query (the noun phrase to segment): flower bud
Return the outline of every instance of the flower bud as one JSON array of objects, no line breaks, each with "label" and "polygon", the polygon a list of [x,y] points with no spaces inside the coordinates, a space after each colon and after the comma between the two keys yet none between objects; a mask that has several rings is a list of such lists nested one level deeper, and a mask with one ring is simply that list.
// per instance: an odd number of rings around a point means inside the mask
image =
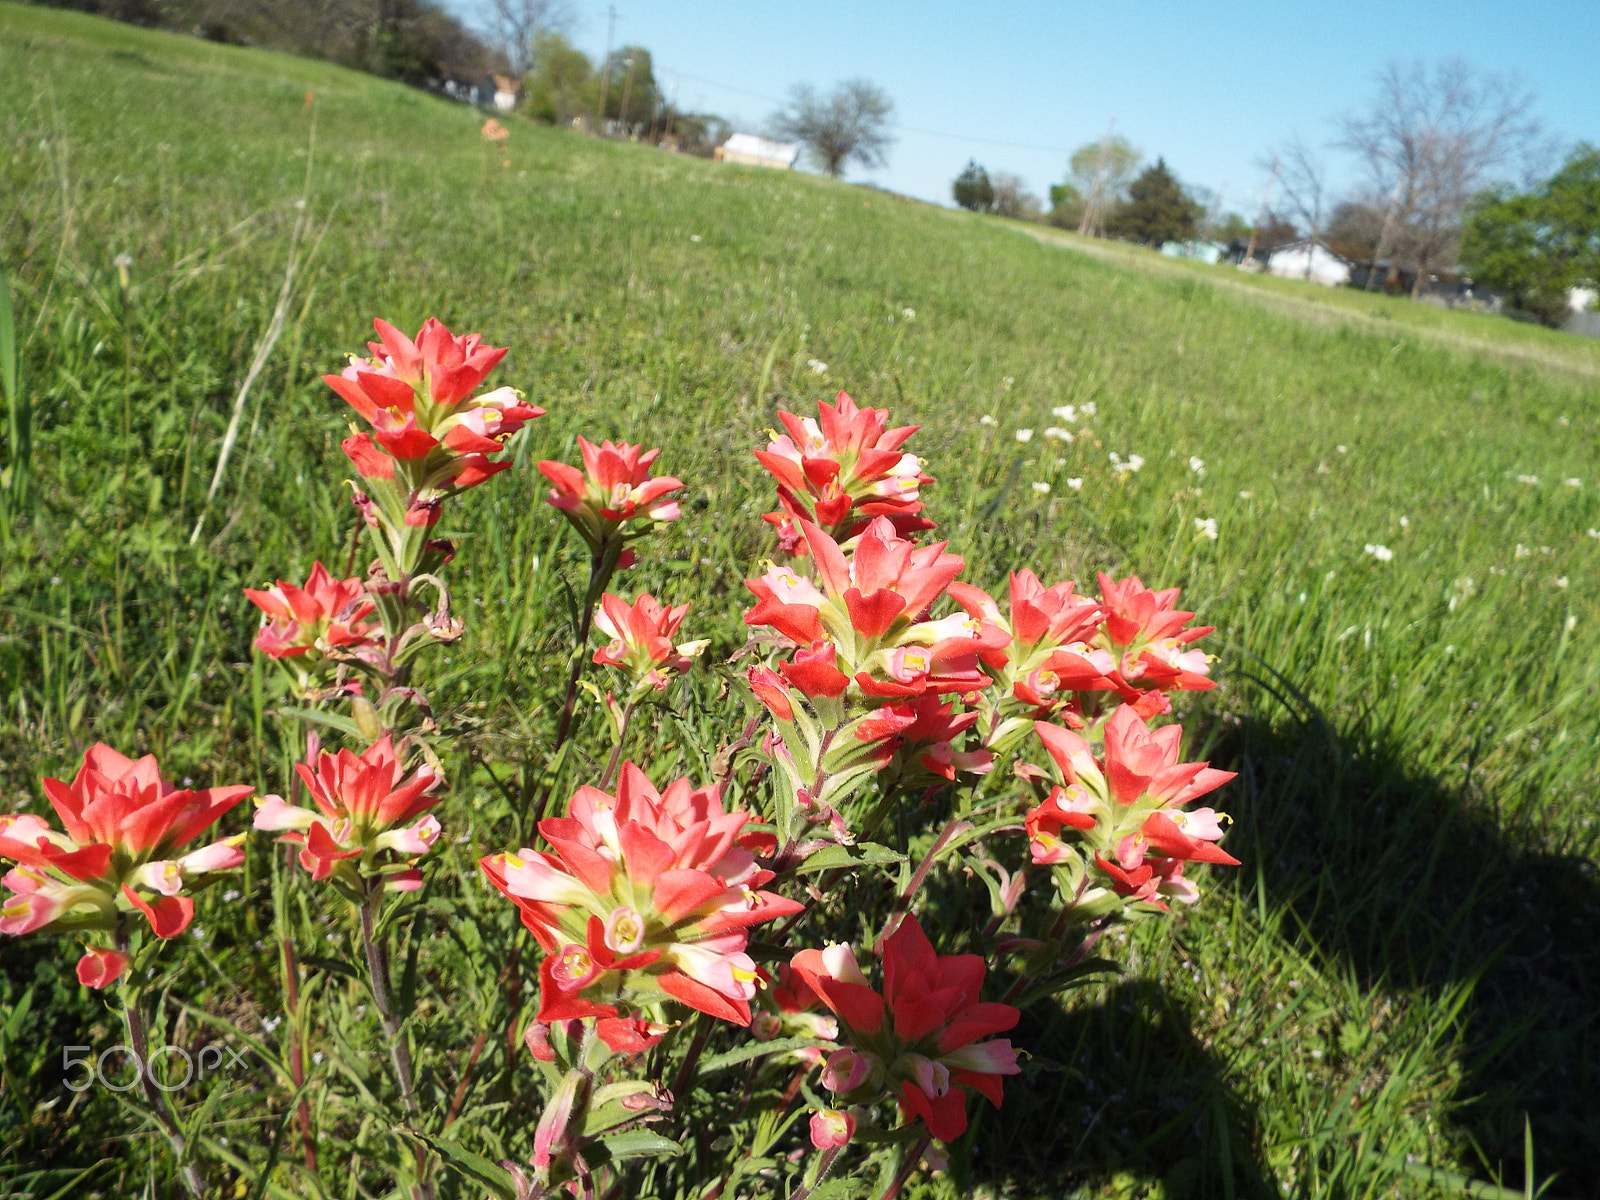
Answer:
[{"label": "flower bud", "polygon": [[814,1113],[810,1120],[810,1135],[813,1146],[819,1150],[838,1149],[848,1144],[854,1133],[856,1125],[855,1118],[846,1112],[834,1109],[821,1109]]}]

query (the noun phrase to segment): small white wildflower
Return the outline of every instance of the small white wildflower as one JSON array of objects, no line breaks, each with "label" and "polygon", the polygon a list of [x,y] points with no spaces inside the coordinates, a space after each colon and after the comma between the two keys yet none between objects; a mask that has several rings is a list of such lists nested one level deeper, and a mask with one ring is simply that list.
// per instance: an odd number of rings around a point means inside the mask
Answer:
[{"label": "small white wildflower", "polygon": [[1139,471],[1145,463],[1145,459],[1137,454],[1130,454],[1125,461],[1121,461],[1117,455],[1112,454],[1113,471],[1119,473]]},{"label": "small white wildflower", "polygon": [[1097,415],[1097,406],[1092,402],[1087,402],[1081,406],[1080,411],[1084,417],[1092,417]]},{"label": "small white wildflower", "polygon": [[324,1054],[319,1051],[316,1051],[312,1053],[313,1062],[320,1065],[324,1060]]},{"label": "small white wildflower", "polygon": [[1364,552],[1381,562],[1387,562],[1392,560],[1394,556],[1393,550],[1384,545],[1368,543],[1364,547]]},{"label": "small white wildflower", "polygon": [[1536,485],[1540,482],[1538,475],[1524,474],[1520,474],[1516,476],[1517,482],[1529,485]]},{"label": "small white wildflower", "polygon": [[1009,391],[1013,386],[1015,381],[1013,376],[1005,376],[1002,381],[1004,389]]},{"label": "small white wildflower", "polygon": [[1514,549],[1514,559],[1521,559],[1529,556],[1532,552],[1530,548],[1523,544],[1517,543]]},{"label": "small white wildflower", "polygon": [[984,414],[980,419],[980,424],[986,426],[995,426],[998,422],[992,415]]},{"label": "small white wildflower", "polygon": [[238,900],[242,893],[236,889],[230,889],[223,893],[223,898],[225,902],[232,902]]},{"label": "small white wildflower", "polygon": [[1554,581],[1556,587],[1563,590],[1567,588],[1570,581],[1566,575],[1558,578]]},{"label": "small white wildflower", "polygon": [[52,575],[49,580],[49,586],[53,587],[57,586],[63,581],[59,575]]},{"label": "small white wildflower", "polygon": [[1398,523],[1402,529],[1408,528],[1410,523],[1409,518],[1403,515],[1398,518]]},{"label": "small white wildflower", "polygon": [[827,373],[828,369],[828,365],[824,362],[816,358],[812,358],[808,360],[808,366],[813,373],[819,375],[823,375]]},{"label": "small white wildflower", "polygon": [[1238,497],[1243,500],[1248,500],[1253,498],[1253,491],[1249,490],[1242,490],[1238,493]]},{"label": "small white wildflower", "polygon": [[1076,422],[1078,413],[1075,405],[1063,405],[1052,408],[1052,415],[1068,422]]},{"label": "small white wildflower", "polygon": [[1213,541],[1218,540],[1218,524],[1215,518],[1195,518],[1193,523],[1195,527],[1197,536]]},{"label": "small white wildflower", "polygon": [[916,319],[916,312],[913,308],[907,307],[902,309],[902,315],[908,322]]},{"label": "small white wildflower", "polygon": [[1015,440],[1019,443],[1027,443],[1031,441],[1034,431],[1030,428],[1018,428],[1014,434]]},{"label": "small white wildflower", "polygon": [[1564,485],[1570,488],[1581,488],[1582,484],[1581,478],[1574,477],[1570,477],[1563,480]]},{"label": "small white wildflower", "polygon": [[690,241],[693,243],[700,243],[702,239],[701,235],[695,234],[690,236]]},{"label": "small white wildflower", "polygon": [[1046,438],[1070,443],[1074,441],[1074,435],[1069,431],[1058,426],[1051,426],[1044,429],[1043,433]]},{"label": "small white wildflower", "polygon": [[1054,465],[1059,468],[1065,466],[1068,461],[1064,458],[1059,457],[1055,459]]},{"label": "small white wildflower", "polygon": [[1577,616],[1570,614],[1565,618],[1564,625],[1564,630],[1569,633],[1574,629],[1577,623]]},{"label": "small white wildflower", "polygon": [[1319,462],[1315,472],[1320,475],[1325,475],[1329,473],[1329,469],[1325,462]]},{"label": "small white wildflower", "polygon": [[118,254],[113,260],[113,265],[120,270],[126,270],[132,267],[134,263],[132,256],[126,252]]},{"label": "small white wildflower", "polygon": [[1196,456],[1191,456],[1188,461],[1189,469],[1195,474],[1200,477],[1204,477],[1205,473],[1205,465],[1204,460]]},{"label": "small white wildflower", "polygon": [[1347,446],[1341,444],[1336,446],[1336,452],[1342,455],[1347,454]]},{"label": "small white wildflower", "polygon": [[[1594,528],[1589,528],[1586,532],[1586,536],[1596,539],[1600,539],[1600,529]],[[58,580],[53,579],[52,582],[56,582]]]},{"label": "small white wildflower", "polygon": [[1081,491],[1084,483],[1084,479],[1080,477],[1078,478],[1070,478],[1066,480],[1066,485],[1070,490],[1077,491]]},{"label": "small white wildflower", "polygon": [[1041,494],[1049,494],[1051,491],[1051,484],[1046,481],[1037,481],[1031,485],[1034,492]]}]

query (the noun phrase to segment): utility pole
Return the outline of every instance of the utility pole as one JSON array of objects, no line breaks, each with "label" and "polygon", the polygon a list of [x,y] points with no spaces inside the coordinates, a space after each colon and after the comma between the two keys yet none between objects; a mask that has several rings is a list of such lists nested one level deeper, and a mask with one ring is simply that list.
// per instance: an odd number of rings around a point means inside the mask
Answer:
[{"label": "utility pole", "polygon": [[1105,178],[1109,167],[1110,146],[1116,119],[1112,118],[1102,139],[1096,164],[1096,168],[1089,195],[1086,199],[1084,213],[1079,230],[1080,235],[1090,235],[1096,231],[1099,224]]},{"label": "utility pole", "polygon": [[631,124],[628,120],[627,112],[630,95],[632,77],[635,60],[632,56],[623,61],[626,67],[625,82],[619,114],[619,121],[623,123],[624,128],[629,131],[625,136],[631,137]]},{"label": "utility pole", "polygon": [[1256,223],[1253,225],[1245,254],[1240,264],[1241,269],[1246,267],[1254,254],[1259,226],[1266,219],[1271,191],[1281,169],[1281,160],[1275,159],[1270,177],[1264,190],[1262,202]]},{"label": "utility pole", "polygon": [[603,64],[600,93],[600,103],[599,122],[603,134],[606,118],[606,110],[608,99],[609,76],[616,18],[617,14],[615,3],[608,6],[608,33],[605,58]]},{"label": "utility pole", "polygon": [[[1378,262],[1386,253],[1391,253],[1389,244],[1393,222],[1399,202],[1403,179],[1397,179],[1386,212],[1378,243],[1374,249],[1373,259],[1363,291],[1372,291]],[[1385,273],[1385,287],[1393,271],[1392,263]]]}]

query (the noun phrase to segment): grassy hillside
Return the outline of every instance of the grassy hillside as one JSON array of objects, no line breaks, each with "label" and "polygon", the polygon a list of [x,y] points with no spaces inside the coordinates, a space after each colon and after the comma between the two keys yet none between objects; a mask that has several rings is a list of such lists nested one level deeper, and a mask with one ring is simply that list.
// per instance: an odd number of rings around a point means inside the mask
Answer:
[{"label": "grassy hillside", "polygon": [[[471,631],[434,698],[474,735],[446,808],[497,849],[495,778],[537,771],[556,724],[556,671],[579,554],[556,524],[531,461],[572,456],[575,433],[646,440],[691,488],[685,515],[627,582],[695,605],[696,634],[736,647],[746,565],[767,551],[768,480],[749,455],[780,408],[803,409],[841,388],[910,422],[936,477],[930,508],[975,583],[997,586],[1012,563],[1083,580],[1099,568],[1175,585],[1219,632],[1226,685],[1194,706],[1197,750],[1242,773],[1225,797],[1242,869],[1213,877],[1206,903],[1119,950],[1129,970],[1018,1037],[1039,1054],[956,1156],[946,1194],[980,1186],[1017,1196],[1453,1196],[1522,1187],[1525,1120],[1551,1196],[1599,1190],[1600,986],[1600,706],[1600,414],[1594,346],[1544,331],[1390,304],[1388,320],[1334,321],[1239,295],[1230,276],[1064,253],[1001,225],[806,176],[738,169],[514,122],[504,155],[481,142],[473,112],[324,65],[150,33],[59,12],[0,4],[0,259],[14,282],[35,422],[29,505],[9,517],[0,569],[0,779],[9,803],[39,805],[39,775],[64,773],[90,741],[155,750],[172,774],[283,785],[264,676],[248,650],[257,620],[238,588],[345,562],[356,526],[338,446],[347,415],[317,377],[361,344],[374,314],[411,328],[430,313],[512,349],[499,375],[550,411],[517,442],[517,469],[458,502],[454,582]],[[33,1010],[6,1035],[0,1130],[10,1184],[57,1188],[83,1166],[107,1196],[139,1188],[142,1147],[106,1139],[122,1123],[113,1096],[62,1091],[59,1046],[115,1041],[101,1001],[77,988],[56,947],[5,941],[0,1003],[34,989]],[[258,867],[237,903],[206,895],[181,968],[223,1009],[252,1020],[264,887]],[[283,334],[243,406],[238,444],[209,506],[206,501],[225,428],[296,254]],[[439,1012],[500,1030],[504,1010],[460,1015],[463,981],[423,980]],[[216,1110],[217,1128],[247,1138],[263,1119],[243,1087]],[[738,711],[709,670],[695,680],[694,713]],[[1139,472],[1113,472],[1111,454],[1144,458]]]}]

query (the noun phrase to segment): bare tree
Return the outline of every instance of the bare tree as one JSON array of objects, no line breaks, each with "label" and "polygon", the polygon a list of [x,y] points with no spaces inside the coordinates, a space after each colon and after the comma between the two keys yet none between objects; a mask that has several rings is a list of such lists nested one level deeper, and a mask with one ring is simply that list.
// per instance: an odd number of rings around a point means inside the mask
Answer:
[{"label": "bare tree", "polygon": [[1324,237],[1326,221],[1327,189],[1327,175],[1325,165],[1317,153],[1296,135],[1271,158],[1277,168],[1285,202],[1292,218],[1308,230],[1309,244],[1306,260],[1305,279],[1310,280],[1316,244]]},{"label": "bare tree", "polygon": [[865,79],[852,79],[837,86],[831,94],[822,98],[811,85],[801,84],[792,89],[789,107],[773,116],[769,125],[777,136],[802,142],[829,177],[838,178],[852,161],[870,169],[884,165],[893,140],[887,129],[893,113],[893,102],[883,90]]},{"label": "bare tree", "polygon": [[1422,62],[1389,64],[1377,76],[1377,91],[1369,108],[1344,118],[1340,145],[1362,159],[1369,179],[1365,201],[1388,214],[1375,257],[1391,259],[1391,277],[1402,262],[1414,268],[1419,284],[1428,271],[1454,261],[1464,211],[1472,196],[1502,175],[1514,173],[1521,160],[1542,149],[1540,123],[1532,116],[1533,96],[1518,83],[1475,68],[1462,60],[1446,60],[1430,68]]},{"label": "bare tree", "polygon": [[565,32],[571,29],[574,14],[567,0],[490,0],[490,20],[494,41],[503,54],[511,73],[520,78],[532,68],[535,39],[540,33]]}]

